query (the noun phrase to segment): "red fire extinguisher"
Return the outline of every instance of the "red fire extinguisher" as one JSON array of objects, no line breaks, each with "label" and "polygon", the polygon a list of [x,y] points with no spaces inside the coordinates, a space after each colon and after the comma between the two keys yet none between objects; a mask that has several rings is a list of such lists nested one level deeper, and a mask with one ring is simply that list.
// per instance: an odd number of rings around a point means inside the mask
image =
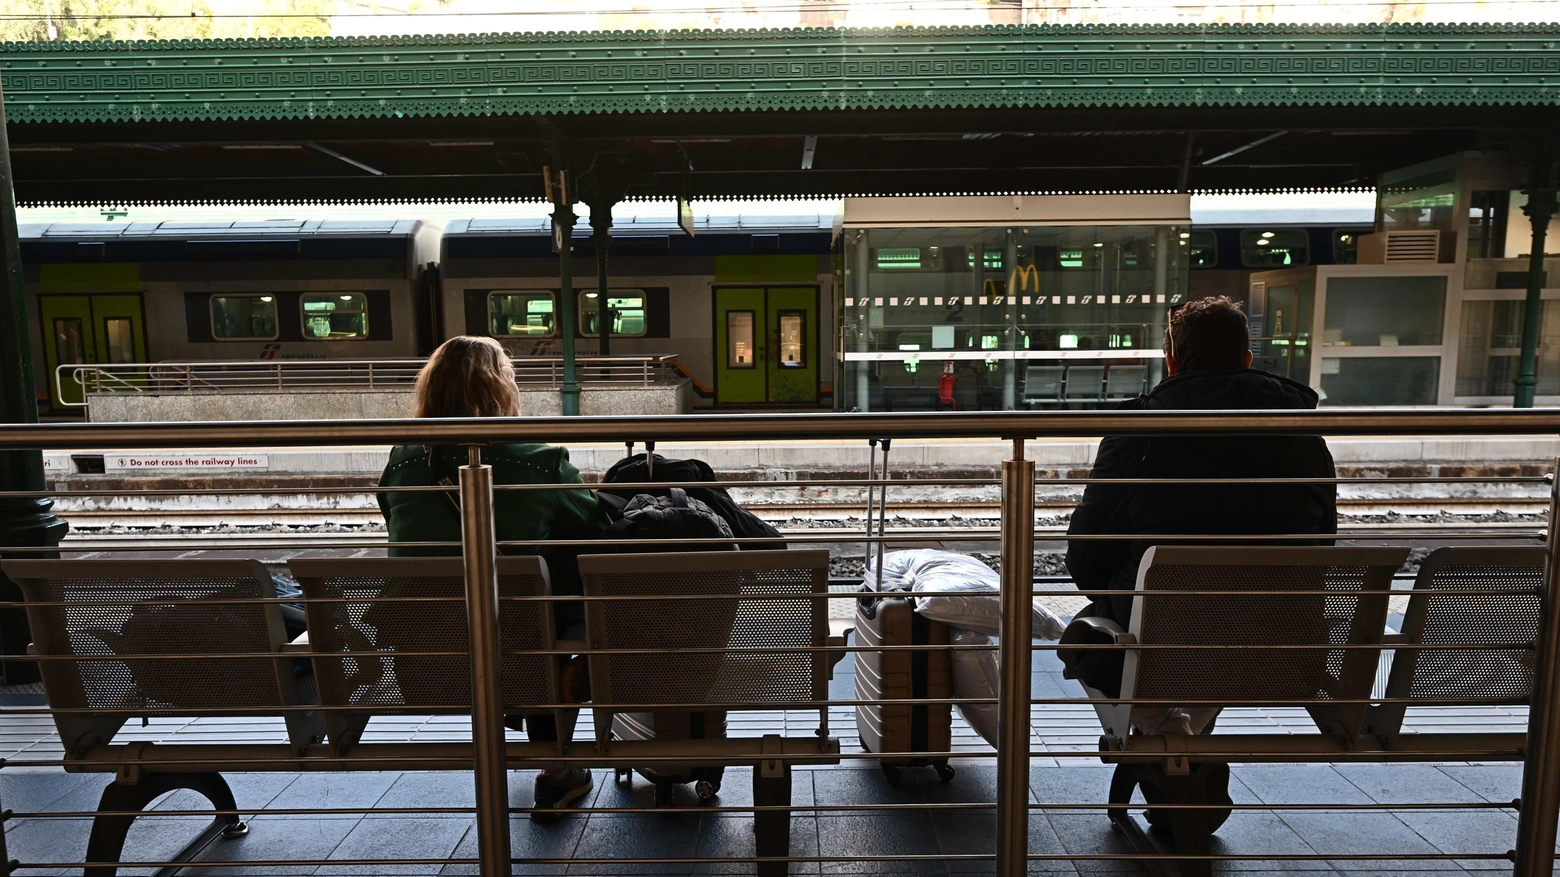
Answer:
[{"label": "red fire extinguisher", "polygon": [[939,379],[938,400],[940,405],[946,405],[953,410],[957,408],[954,395],[956,379],[953,361],[946,361],[942,374]]}]

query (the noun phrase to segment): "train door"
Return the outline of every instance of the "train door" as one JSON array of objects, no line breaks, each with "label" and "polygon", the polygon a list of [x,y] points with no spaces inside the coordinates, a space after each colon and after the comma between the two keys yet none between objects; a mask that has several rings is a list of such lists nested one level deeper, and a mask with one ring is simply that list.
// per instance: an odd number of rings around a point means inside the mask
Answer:
[{"label": "train door", "polygon": [[715,289],[714,326],[716,379],[715,400],[718,404],[816,403],[818,396],[818,291],[816,287],[727,287]]},{"label": "train door", "polygon": [[83,400],[81,385],[66,373],[56,381],[59,366],[95,364],[105,365],[142,363],[147,361],[144,318],[141,296],[134,294],[95,294],[91,295],[39,295],[39,311],[47,374],[36,377],[47,389],[51,405],[79,405]]}]

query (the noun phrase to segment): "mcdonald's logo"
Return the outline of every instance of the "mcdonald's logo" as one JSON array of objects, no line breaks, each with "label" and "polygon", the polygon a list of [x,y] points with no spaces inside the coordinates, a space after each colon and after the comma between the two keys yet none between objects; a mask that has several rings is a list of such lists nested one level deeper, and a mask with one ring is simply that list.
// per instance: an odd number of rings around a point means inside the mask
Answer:
[{"label": "mcdonald's logo", "polygon": [[1008,284],[1010,292],[1014,294],[1028,290],[1029,281],[1033,281],[1034,292],[1040,292],[1040,286],[1038,270],[1035,266],[1015,265],[1009,277]]},{"label": "mcdonald's logo", "polygon": [[992,303],[998,303],[1002,298],[998,290],[995,280],[988,278],[983,281],[982,295]]}]

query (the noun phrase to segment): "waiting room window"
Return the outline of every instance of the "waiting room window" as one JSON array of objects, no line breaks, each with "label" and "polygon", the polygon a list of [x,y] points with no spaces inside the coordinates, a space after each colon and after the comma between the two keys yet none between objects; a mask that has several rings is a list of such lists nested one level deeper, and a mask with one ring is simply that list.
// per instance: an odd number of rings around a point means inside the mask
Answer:
[{"label": "waiting room window", "polygon": [[[616,336],[643,336],[646,332],[646,310],[645,297],[641,294],[609,293],[606,306],[612,315],[612,334]],[[597,291],[581,292],[579,301],[581,333],[586,336],[598,336],[601,332],[600,297]]]},{"label": "waiting room window", "polygon": [[1249,267],[1284,267],[1309,265],[1308,233],[1303,230],[1278,230],[1248,229],[1241,232],[1243,266]]},{"label": "waiting room window", "polygon": [[351,340],[367,338],[369,332],[366,303],[366,296],[360,293],[306,293],[301,296],[304,338],[310,340]]},{"label": "waiting room window", "polygon": [[213,295],[210,301],[212,336],[218,340],[272,340],[278,337],[277,306],[273,295]]},{"label": "waiting room window", "polygon": [[528,291],[522,292],[499,291],[489,294],[490,333],[495,337],[514,336],[538,336],[551,337],[555,335],[555,294],[550,291]]}]

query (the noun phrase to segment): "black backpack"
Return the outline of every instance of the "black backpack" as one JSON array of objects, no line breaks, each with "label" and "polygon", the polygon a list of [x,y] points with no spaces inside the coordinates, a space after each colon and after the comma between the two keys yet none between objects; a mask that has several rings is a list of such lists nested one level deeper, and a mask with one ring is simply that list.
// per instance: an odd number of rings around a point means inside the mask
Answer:
[{"label": "black backpack", "polygon": [[619,519],[604,530],[598,538],[604,542],[613,543],[617,551],[662,552],[721,550],[734,550],[738,546],[730,542],[678,542],[689,539],[731,539],[733,534],[726,521],[703,502],[691,497],[682,488],[671,488],[663,495],[637,494],[629,500]]},{"label": "black backpack", "polygon": [[[696,459],[680,460],[649,454],[637,454],[618,461],[603,476],[602,483],[667,483],[712,482],[717,480],[711,467],[704,461]],[[702,487],[686,489],[687,497],[704,505],[726,523],[732,535],[739,539],[779,539],[781,534],[777,530],[742,507],[721,487]],[[671,494],[667,489],[648,489],[608,490],[604,488],[600,492],[628,499],[638,493],[664,498]],[[786,548],[785,542],[739,542],[741,550],[772,550]]]}]

